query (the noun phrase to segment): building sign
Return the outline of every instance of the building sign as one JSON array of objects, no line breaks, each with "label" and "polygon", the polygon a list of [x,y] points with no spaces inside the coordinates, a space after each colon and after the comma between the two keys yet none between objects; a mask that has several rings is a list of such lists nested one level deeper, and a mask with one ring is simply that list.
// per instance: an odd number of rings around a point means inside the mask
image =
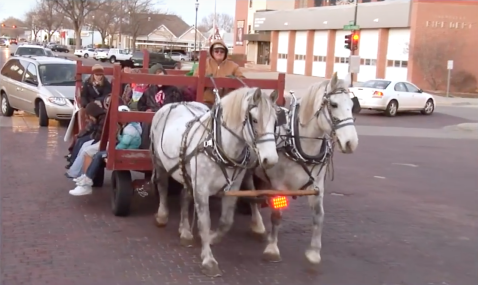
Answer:
[{"label": "building sign", "polygon": [[237,21],[236,26],[235,44],[237,46],[243,46],[244,44],[243,40],[244,32],[244,27],[245,21],[243,20],[239,21]]},{"label": "building sign", "polygon": [[81,32],[80,35],[82,37],[86,37],[90,36],[90,32]]}]

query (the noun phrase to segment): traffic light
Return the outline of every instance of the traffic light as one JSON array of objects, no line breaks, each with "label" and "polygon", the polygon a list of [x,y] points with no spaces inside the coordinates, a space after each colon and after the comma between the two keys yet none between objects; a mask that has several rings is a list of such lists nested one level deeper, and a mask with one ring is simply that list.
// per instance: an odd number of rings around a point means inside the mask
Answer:
[{"label": "traffic light", "polygon": [[348,34],[350,35],[346,35],[345,38],[345,43],[344,47],[347,49],[351,50],[352,48],[352,34]]},{"label": "traffic light", "polygon": [[5,27],[5,24],[3,23],[2,22],[1,27]]},{"label": "traffic light", "polygon": [[12,28],[16,28],[18,26],[14,25],[13,24]]},{"label": "traffic light", "polygon": [[359,34],[355,33],[354,35],[353,33],[352,40],[352,46],[353,50],[357,50],[358,48],[359,41],[360,37]]}]

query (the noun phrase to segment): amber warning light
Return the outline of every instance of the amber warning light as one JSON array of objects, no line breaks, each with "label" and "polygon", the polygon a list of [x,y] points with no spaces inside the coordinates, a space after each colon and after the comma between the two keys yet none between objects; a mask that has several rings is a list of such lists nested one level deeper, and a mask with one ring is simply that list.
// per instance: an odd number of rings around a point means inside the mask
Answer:
[{"label": "amber warning light", "polygon": [[353,40],[356,41],[360,40],[359,39],[359,35],[355,34],[353,36]]},{"label": "amber warning light", "polygon": [[276,196],[271,199],[271,205],[273,209],[283,209],[288,207],[288,201],[286,197],[284,196]]}]

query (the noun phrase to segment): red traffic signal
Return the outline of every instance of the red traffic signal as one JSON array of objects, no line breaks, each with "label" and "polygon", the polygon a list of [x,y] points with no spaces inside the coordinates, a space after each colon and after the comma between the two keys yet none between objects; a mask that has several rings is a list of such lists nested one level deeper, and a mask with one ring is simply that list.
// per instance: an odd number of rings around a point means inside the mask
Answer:
[{"label": "red traffic signal", "polygon": [[3,27],[5,27],[5,24],[3,23],[0,25]]},{"label": "red traffic signal", "polygon": [[12,28],[16,28],[18,26],[14,25],[13,24]]},{"label": "red traffic signal", "polygon": [[354,33],[352,37],[352,46],[353,50],[357,50],[358,48],[359,41],[360,37],[359,34]]}]

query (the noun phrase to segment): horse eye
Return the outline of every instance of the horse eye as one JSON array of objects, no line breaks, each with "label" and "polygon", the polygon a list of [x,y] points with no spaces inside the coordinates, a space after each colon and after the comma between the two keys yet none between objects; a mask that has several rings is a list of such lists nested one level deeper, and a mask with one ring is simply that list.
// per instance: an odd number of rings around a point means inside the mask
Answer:
[{"label": "horse eye", "polygon": [[338,104],[333,102],[330,102],[330,106],[333,108],[337,108],[338,106]]},{"label": "horse eye", "polygon": [[256,124],[258,123],[257,119],[252,119],[252,121],[255,125]]}]

